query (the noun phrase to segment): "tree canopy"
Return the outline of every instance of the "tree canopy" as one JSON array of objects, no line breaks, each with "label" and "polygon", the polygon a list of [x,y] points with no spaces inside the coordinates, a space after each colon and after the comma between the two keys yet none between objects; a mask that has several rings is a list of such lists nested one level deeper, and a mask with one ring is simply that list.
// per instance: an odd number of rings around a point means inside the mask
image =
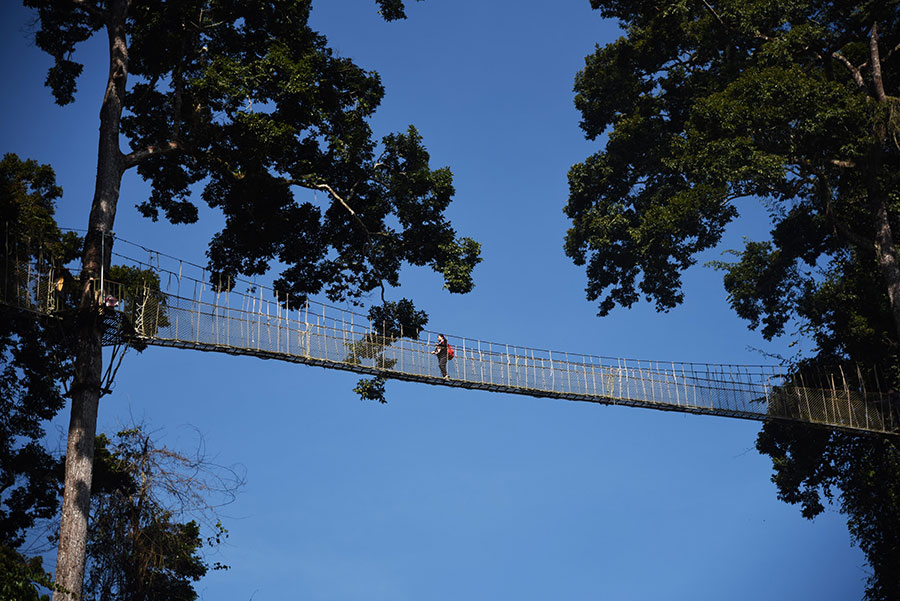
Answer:
[{"label": "tree canopy", "polygon": [[[831,3],[798,2],[783,6],[766,0],[752,3],[670,4],[663,8],[645,3],[592,2],[604,15],[619,19],[628,35],[594,52],[576,78],[576,105],[582,113],[582,128],[591,140],[608,135],[604,149],[570,169],[570,196],[566,211],[574,223],[566,239],[566,252],[579,264],[588,264],[588,295],[606,315],[615,305],[630,306],[643,295],[665,311],[681,301],[680,273],[695,262],[697,253],[715,246],[727,224],[739,215],[738,200],[759,197],[769,209],[775,226],[770,241],[750,244],[729,288],[739,313],[770,337],[783,331],[787,314],[797,313],[797,301],[814,270],[846,252],[865,253],[870,260],[878,260],[876,227],[883,225],[877,210],[882,207],[896,220],[897,130],[895,90],[897,61],[891,56],[897,37],[897,3]],[[757,297],[743,295],[738,282],[765,275],[766,281],[752,287]],[[881,283],[883,298],[894,281]],[[874,49],[885,48],[882,60]]]},{"label": "tree canopy", "polygon": [[[896,2],[684,2],[660,3],[592,0],[592,6],[620,23],[625,35],[588,56],[575,81],[576,102],[587,138],[603,141],[603,148],[569,170],[570,196],[565,210],[573,224],[566,237],[566,253],[587,271],[587,297],[597,302],[601,316],[645,298],[664,312],[682,301],[681,275],[703,252],[717,245],[746,202],[762,202],[773,224],[767,240],[747,240],[733,262],[718,262],[733,310],[768,339],[795,330],[816,342],[815,353],[791,366],[798,372],[848,363],[887,390],[900,386],[900,272],[895,237],[900,228],[900,5]],[[757,446],[773,458],[781,498],[801,504],[809,518],[822,511],[821,497],[832,498],[839,489],[841,508],[872,569],[867,597],[886,600],[900,595],[898,536],[898,445],[894,442],[766,425]]]}]

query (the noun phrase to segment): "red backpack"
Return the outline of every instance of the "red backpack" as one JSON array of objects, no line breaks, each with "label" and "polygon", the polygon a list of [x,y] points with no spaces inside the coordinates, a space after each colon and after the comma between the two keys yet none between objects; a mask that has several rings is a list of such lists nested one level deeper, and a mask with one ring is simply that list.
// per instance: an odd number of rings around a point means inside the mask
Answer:
[{"label": "red backpack", "polygon": [[453,349],[451,345],[447,344],[448,360],[452,360],[454,358],[455,354]]}]

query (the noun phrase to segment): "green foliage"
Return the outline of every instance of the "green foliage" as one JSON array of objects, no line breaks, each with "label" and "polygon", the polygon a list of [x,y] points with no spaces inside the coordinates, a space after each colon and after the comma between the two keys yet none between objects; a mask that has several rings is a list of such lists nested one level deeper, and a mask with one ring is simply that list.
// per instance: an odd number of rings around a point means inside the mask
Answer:
[{"label": "green foliage", "polygon": [[385,379],[379,376],[369,379],[360,379],[353,391],[360,396],[361,400],[377,401],[381,403],[386,403],[385,392]]},{"label": "green foliage", "polygon": [[54,220],[55,202],[62,196],[62,190],[55,182],[55,175],[51,167],[32,160],[22,160],[15,154],[7,153],[0,162],[0,223],[4,237],[4,247],[0,250],[6,259],[25,261],[43,258],[65,264],[74,259],[80,249],[80,239],[73,233],[62,234]]},{"label": "green foliage", "polygon": [[375,0],[380,7],[379,12],[385,20],[389,21],[406,18],[403,0]]},{"label": "green foliage", "polygon": [[[605,16],[617,19],[626,35],[589,55],[575,82],[576,102],[587,138],[605,141],[604,148],[569,170],[570,196],[565,211],[573,222],[566,239],[566,251],[576,264],[587,266],[587,298],[597,301],[601,315],[644,298],[665,311],[682,301],[681,273],[695,263],[698,253],[718,245],[725,227],[738,216],[741,203],[759,199],[768,211],[773,226],[767,240],[747,240],[733,262],[717,261],[733,309],[768,339],[790,332],[814,339],[816,354],[791,366],[798,378],[814,373],[853,374],[858,392],[865,380],[884,391],[900,389],[900,299],[897,274],[891,272],[900,224],[900,156],[898,107],[900,66],[894,55],[900,41],[900,5],[896,2],[869,3],[754,0],[668,4],[591,0]],[[899,599],[900,472],[896,442],[767,423],[758,442],[760,451],[772,457],[780,498],[800,505],[807,518],[822,512],[825,499],[839,502],[852,534],[872,567],[867,599]]]},{"label": "green foliage", "polygon": [[473,268],[481,261],[480,254],[480,244],[469,237],[458,240],[450,241],[440,247],[441,259],[438,266],[445,279],[445,286],[450,292],[463,293],[470,292],[474,286],[471,275]]},{"label": "green foliage", "polygon": [[0,601],[49,601],[49,595],[39,593],[38,587],[52,588],[52,581],[50,575],[44,571],[40,558],[26,558],[3,544],[0,544]]},{"label": "green foliage", "polygon": [[404,298],[396,302],[390,301],[370,308],[368,314],[369,320],[376,332],[383,337],[391,339],[408,338],[417,340],[422,330],[427,324],[429,319],[427,313],[416,309],[411,300]]}]

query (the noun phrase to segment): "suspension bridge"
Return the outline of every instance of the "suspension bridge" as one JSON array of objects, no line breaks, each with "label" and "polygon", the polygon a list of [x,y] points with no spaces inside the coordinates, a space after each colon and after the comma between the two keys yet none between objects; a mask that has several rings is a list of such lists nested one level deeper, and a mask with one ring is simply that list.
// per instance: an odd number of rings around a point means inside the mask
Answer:
[{"label": "suspension bridge", "polygon": [[[895,393],[867,383],[860,371],[839,367],[815,375],[787,373],[782,366],[709,364],[629,359],[545,350],[448,334],[456,356],[448,362],[448,377],[442,377],[434,353],[437,333],[425,330],[407,332],[385,323],[375,323],[360,313],[310,300],[294,302],[261,285],[246,281],[213,282],[204,268],[168,256],[164,267],[161,254],[148,251],[146,260],[113,253],[115,260],[154,275],[139,286],[103,277],[94,283],[97,307],[105,322],[104,345],[136,343],[273,359],[427,384],[550,398],[765,421],[778,420],[807,423],[848,431],[893,434],[900,432],[900,401]],[[63,268],[31,262],[8,268],[1,297],[4,304],[48,316],[63,311],[65,288],[78,286]]]}]

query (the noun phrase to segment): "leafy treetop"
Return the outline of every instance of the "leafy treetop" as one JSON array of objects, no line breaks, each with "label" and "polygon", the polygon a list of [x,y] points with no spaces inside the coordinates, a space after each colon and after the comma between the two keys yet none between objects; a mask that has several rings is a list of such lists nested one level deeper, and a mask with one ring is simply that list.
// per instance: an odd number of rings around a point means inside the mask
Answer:
[{"label": "leafy treetop", "polygon": [[573,223],[566,240],[566,252],[579,264],[587,264],[589,299],[598,300],[601,316],[617,305],[630,306],[643,295],[665,311],[682,301],[681,272],[695,262],[697,254],[718,244],[725,227],[739,214],[740,203],[754,197],[764,201],[774,223],[770,241],[750,242],[726,282],[735,309],[768,337],[782,333],[790,315],[807,316],[801,298],[820,285],[819,268],[854,252],[863,263],[876,265],[873,273],[897,330],[900,326],[900,297],[895,298],[900,272],[890,270],[891,255],[883,235],[897,229],[898,205],[898,65],[894,52],[899,40],[897,3],[733,2],[620,3],[592,0],[605,16],[619,19],[627,35],[593,52],[576,78],[576,105],[583,115],[582,127],[590,139],[606,138],[605,148],[570,170],[570,196],[566,211]]},{"label": "leafy treetop", "polygon": [[[449,168],[432,169],[421,137],[414,127],[376,141],[367,122],[385,93],[378,75],[332,53],[325,38],[308,27],[311,0],[188,0],[181,2],[76,1],[24,0],[38,10],[40,27],[35,43],[56,58],[46,80],[59,104],[72,103],[82,66],[70,58],[76,46],[103,28],[121,35],[121,49],[112,44],[113,65],[122,71],[120,80],[111,79],[111,86],[122,85],[120,132],[132,148],[116,157],[118,170],[134,167],[151,185],[151,195],[137,207],[152,220],[162,216],[174,223],[191,223],[199,217],[190,191],[201,184],[203,201],[224,213],[225,227],[212,239],[208,253],[213,277],[227,282],[228,276],[262,274],[273,261],[284,266],[276,285],[282,293],[297,297],[324,292],[333,300],[353,299],[387,285],[397,285],[402,264],[428,266],[442,274],[450,292],[467,292],[473,287],[471,271],[480,260],[478,243],[458,236],[443,214],[454,192]],[[405,17],[400,0],[379,0],[380,10],[387,20]],[[299,194],[303,190],[321,192],[314,200]]]}]

